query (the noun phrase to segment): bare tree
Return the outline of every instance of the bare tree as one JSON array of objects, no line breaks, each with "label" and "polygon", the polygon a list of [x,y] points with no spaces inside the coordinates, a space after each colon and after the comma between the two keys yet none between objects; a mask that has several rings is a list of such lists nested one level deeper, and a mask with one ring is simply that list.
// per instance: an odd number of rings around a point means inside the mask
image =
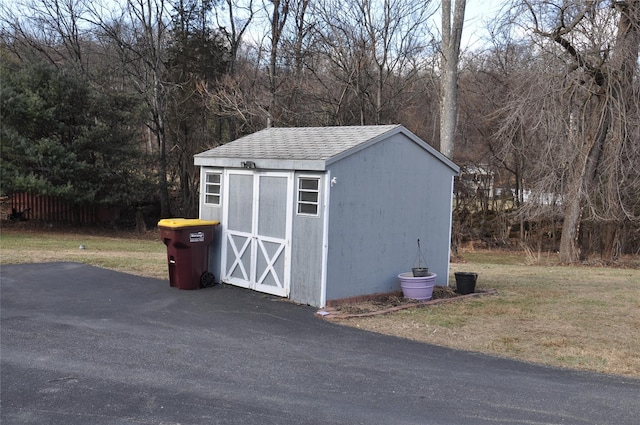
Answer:
[{"label": "bare tree", "polygon": [[293,58],[293,63],[294,75],[297,79],[301,79],[304,62],[305,51],[303,50],[310,31],[314,24],[309,22],[309,12],[310,0],[294,0],[291,8],[294,10],[294,23],[293,36],[290,40],[290,48]]},{"label": "bare tree", "polygon": [[370,68],[370,43],[364,32],[362,22],[363,18],[354,3],[335,0],[321,0],[313,4],[313,12],[319,21],[314,34],[318,41],[318,59],[312,69],[313,74],[323,93],[323,99],[322,103],[328,117],[328,121],[334,124],[364,124],[366,120],[366,95],[369,90],[369,82],[367,75]]},{"label": "bare tree", "polygon": [[87,43],[91,37],[87,22],[87,0],[21,0],[10,5],[6,4],[0,5],[1,20],[6,34],[10,33],[15,40],[25,44],[32,51],[37,51],[44,58],[52,64],[57,66],[63,62],[72,63],[87,73],[87,58],[85,54]]},{"label": "bare tree", "polygon": [[167,164],[166,107],[167,85],[165,80],[166,72],[166,60],[170,22],[170,7],[169,0],[127,0],[123,9],[114,11],[119,15],[113,16],[107,15],[103,3],[92,3],[92,18],[104,37],[111,39],[120,48],[120,54],[126,74],[146,103],[149,116],[147,125],[155,140],[158,150],[158,158],[157,169],[159,194],[161,209],[161,217],[170,217],[169,187],[167,175]]},{"label": "bare tree", "polygon": [[605,260],[613,257],[620,233],[616,230],[624,220],[637,218],[637,198],[629,194],[628,187],[638,187],[638,159],[632,134],[638,132],[638,57],[640,46],[640,1],[535,1],[521,1],[520,17],[528,17],[532,32],[538,44],[539,79],[534,76],[525,83],[521,98],[529,106],[512,109],[524,111],[520,116],[527,116],[527,144],[539,151],[529,151],[529,160],[536,163],[535,172],[531,176],[546,193],[560,193],[563,210],[563,224],[560,245],[560,260],[565,263],[577,263],[586,253],[589,243],[581,238],[588,223],[591,228],[602,227],[607,231],[600,232],[599,239],[605,248],[599,250]]},{"label": "bare tree", "polygon": [[226,38],[230,49],[230,74],[235,76],[237,68],[238,54],[244,37],[247,31],[250,27],[256,13],[253,0],[249,0],[246,2],[241,2],[237,0],[225,0],[226,8],[226,16],[223,16],[224,9],[215,8],[216,21],[219,28]]},{"label": "bare tree", "polygon": [[441,54],[442,58],[441,69],[441,93],[440,116],[440,151],[449,158],[453,158],[455,133],[457,118],[457,100],[458,66],[460,51],[461,38],[465,14],[466,0],[455,0],[455,4],[452,10],[452,0],[442,0],[442,35]]},{"label": "bare tree", "polygon": [[[412,58],[425,50],[425,27],[427,19],[431,17],[430,1],[400,0],[386,0],[381,3],[366,1],[357,2],[358,7],[363,17],[363,22],[366,32],[371,44],[371,59],[375,68],[375,81],[374,124],[381,124],[383,120],[381,115],[385,102],[383,98],[385,87],[392,78],[399,73],[404,75],[403,80],[408,81],[406,72]],[[415,67],[409,71],[415,71]]]},{"label": "bare tree", "polygon": [[[417,76],[418,66],[417,57],[424,53],[427,46],[426,23],[432,12],[429,2],[410,0],[388,0],[373,2],[365,0],[336,1],[325,0],[315,4],[314,12],[318,20],[317,33],[324,58],[335,78],[329,92],[333,94],[332,104],[337,117],[346,107],[358,124],[386,122],[395,115],[394,111],[384,111],[401,95]],[[339,82],[339,91],[335,86],[335,81]]]},{"label": "bare tree", "polygon": [[[242,77],[238,75],[238,67],[240,50],[245,36],[250,28],[256,14],[256,8],[253,0],[244,1],[234,0],[223,0],[227,8],[214,8],[218,28],[226,39],[229,47],[229,70],[228,75],[225,79],[225,84],[230,91],[225,93],[225,88],[221,87],[216,90],[219,94],[209,98],[218,102],[217,106],[209,105],[211,110],[226,118],[229,126],[229,137],[232,141],[237,137],[238,127],[237,119],[239,118],[235,112],[237,108],[233,93],[238,93],[236,89],[238,83],[237,79]],[[209,92],[210,88],[202,87],[203,90]]]},{"label": "bare tree", "polygon": [[[279,122],[278,104],[279,88],[282,81],[279,77],[279,63],[281,59],[280,45],[285,26],[289,17],[291,0],[272,0],[264,1],[262,7],[256,9],[252,0],[246,2],[227,0],[228,17],[223,19],[221,14],[217,11],[218,21],[231,46],[231,65],[230,78],[226,79],[225,84],[226,88],[217,91],[212,100],[217,99],[233,124],[231,132],[235,135],[235,118],[246,119],[250,115],[261,114],[266,117],[266,125],[269,127]],[[258,84],[266,88],[266,93],[255,92],[255,99],[250,100],[240,92],[248,88],[244,83],[247,79],[247,75],[238,75],[240,47],[244,44],[256,55],[243,64],[243,72],[247,72],[248,61],[256,67],[251,74],[253,80],[249,85]],[[261,20],[258,12],[263,12],[268,22],[268,29],[260,28]],[[258,108],[250,112],[246,110],[247,104],[245,100],[258,106]],[[264,29],[263,40],[251,39],[243,39],[249,34],[253,38],[258,37]],[[268,58],[263,64],[263,55],[265,51]],[[261,65],[267,70],[266,75],[260,70]],[[262,42],[268,37],[267,48]],[[253,32],[248,34],[248,30],[253,26]],[[230,29],[222,25],[226,21]]]},{"label": "bare tree", "polygon": [[279,47],[285,25],[289,16],[290,4],[290,0],[268,0],[272,4],[270,20],[270,44],[268,72],[269,82],[269,102],[267,108],[267,127],[271,127],[276,122],[275,112],[277,100],[276,100],[278,89],[278,69]]}]

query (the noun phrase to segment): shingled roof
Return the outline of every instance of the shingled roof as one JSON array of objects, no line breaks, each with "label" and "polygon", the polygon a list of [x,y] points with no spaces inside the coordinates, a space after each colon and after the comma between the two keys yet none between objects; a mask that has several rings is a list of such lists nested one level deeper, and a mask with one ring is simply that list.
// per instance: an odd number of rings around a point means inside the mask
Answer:
[{"label": "shingled roof", "polygon": [[440,154],[400,125],[380,125],[373,126],[298,127],[290,128],[268,128],[243,137],[226,144],[195,155],[195,165],[205,166],[240,167],[241,161],[257,161],[259,168],[313,170],[325,170],[327,164],[386,138],[398,132],[403,132],[440,156]]}]

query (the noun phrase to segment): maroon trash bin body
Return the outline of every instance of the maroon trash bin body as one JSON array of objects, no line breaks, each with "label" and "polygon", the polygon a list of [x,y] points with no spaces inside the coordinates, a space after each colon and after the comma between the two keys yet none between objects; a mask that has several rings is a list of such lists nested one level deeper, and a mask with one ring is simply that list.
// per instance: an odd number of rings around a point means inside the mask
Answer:
[{"label": "maroon trash bin body", "polygon": [[159,225],[161,239],[167,247],[167,255],[170,286],[188,290],[200,288],[201,278],[208,268],[208,256],[209,246],[213,240],[215,228],[220,222],[195,219],[172,218],[160,220]]}]

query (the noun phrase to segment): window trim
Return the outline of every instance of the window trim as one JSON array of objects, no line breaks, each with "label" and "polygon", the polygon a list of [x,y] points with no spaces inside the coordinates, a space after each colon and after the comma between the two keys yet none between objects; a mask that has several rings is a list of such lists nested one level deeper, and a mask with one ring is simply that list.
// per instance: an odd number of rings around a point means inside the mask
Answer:
[{"label": "window trim", "polygon": [[[321,193],[321,182],[322,178],[320,176],[304,175],[298,175],[296,183],[296,215],[300,216],[309,217],[320,217]],[[317,190],[307,189],[301,189],[301,182],[304,180],[313,180],[317,182]],[[311,201],[301,201],[301,193],[315,193],[317,197],[315,202]],[[303,205],[311,205],[315,206],[315,213],[301,212],[300,208]]]},{"label": "window trim", "polygon": [[[208,170],[204,172],[203,183],[203,201],[204,205],[211,206],[221,206],[222,204],[223,189],[222,184],[222,171],[210,171]],[[218,183],[212,183],[208,182],[208,175],[218,175],[219,179]],[[211,193],[207,191],[210,186],[215,187],[213,186],[218,186],[218,193]],[[208,202],[208,196],[218,197],[218,203]]]}]

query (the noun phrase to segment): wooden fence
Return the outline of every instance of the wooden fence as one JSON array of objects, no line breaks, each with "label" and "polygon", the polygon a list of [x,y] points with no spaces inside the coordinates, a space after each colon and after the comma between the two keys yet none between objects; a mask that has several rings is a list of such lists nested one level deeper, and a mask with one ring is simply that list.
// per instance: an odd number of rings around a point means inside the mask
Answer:
[{"label": "wooden fence", "polygon": [[107,223],[117,218],[117,209],[115,213],[109,207],[101,205],[77,205],[55,196],[37,195],[26,193],[15,193],[9,197],[7,216],[1,218],[6,219],[13,211],[20,212],[24,212],[24,219],[54,223],[87,224],[92,224]]}]

